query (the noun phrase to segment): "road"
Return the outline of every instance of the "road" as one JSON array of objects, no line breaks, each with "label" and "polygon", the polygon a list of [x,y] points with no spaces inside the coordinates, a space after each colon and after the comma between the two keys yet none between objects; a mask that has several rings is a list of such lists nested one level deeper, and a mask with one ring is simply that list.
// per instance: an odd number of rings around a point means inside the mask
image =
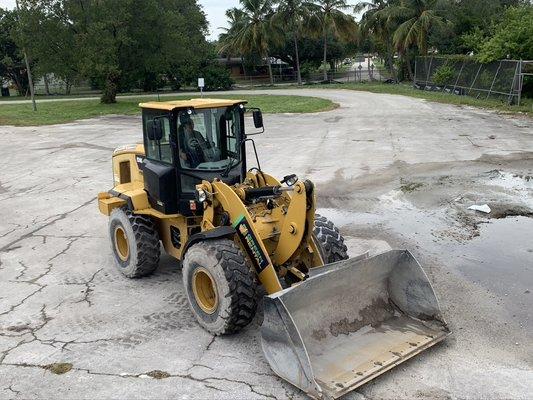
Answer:
[{"label": "road", "polygon": [[[533,391],[533,242],[533,126],[532,119],[502,116],[487,111],[433,103],[407,97],[351,91],[305,89],[296,94],[327,97],[341,105],[331,112],[297,115],[265,115],[266,133],[255,137],[263,169],[281,177],[292,172],[316,182],[318,211],[336,221],[346,238],[351,256],[367,251],[373,254],[392,248],[409,248],[423,265],[438,296],[453,334],[445,341],[347,395],[345,399],[417,398],[426,399],[530,398]],[[109,189],[112,181],[110,157],[115,147],[141,140],[140,117],[110,116],[66,124],[42,127],[0,127],[0,138],[3,144],[0,183],[0,398],[154,398],[249,399],[305,397],[299,390],[275,377],[262,357],[257,320],[240,334],[215,338],[199,327],[188,310],[178,263],[165,256],[156,274],[142,280],[127,280],[115,269],[109,246],[106,218],[99,214],[95,198],[97,192]],[[487,215],[468,210],[470,204],[490,204],[492,212]],[[275,90],[275,94],[291,94],[291,90]]]},{"label": "road", "polygon": [[[37,97],[36,100],[37,105],[40,103],[53,102],[76,101],[83,101],[100,100],[100,96],[72,97],[64,97],[60,96],[56,98],[45,97],[47,98],[41,98]],[[166,92],[164,93],[159,93],[159,97],[163,99],[168,98],[179,96],[185,96],[192,95],[197,96],[201,93],[197,92],[182,92],[170,93]],[[121,95],[117,96],[118,101],[122,98],[152,98],[158,95],[156,92],[151,94],[139,94]],[[2,105],[19,104],[31,104],[31,100],[0,100],[0,108]]]}]

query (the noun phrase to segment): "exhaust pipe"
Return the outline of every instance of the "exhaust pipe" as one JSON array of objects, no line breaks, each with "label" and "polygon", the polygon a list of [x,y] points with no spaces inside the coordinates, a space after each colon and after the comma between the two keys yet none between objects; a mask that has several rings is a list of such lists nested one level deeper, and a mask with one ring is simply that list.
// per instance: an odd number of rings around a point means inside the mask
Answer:
[{"label": "exhaust pipe", "polygon": [[444,339],[450,332],[442,316],[435,293],[424,271],[411,253],[405,250],[394,250],[369,258],[345,260],[316,269],[316,275],[293,287],[265,297],[264,304],[264,320],[261,330],[263,352],[273,371],[314,398],[336,398],[360,386],[420,352]]}]

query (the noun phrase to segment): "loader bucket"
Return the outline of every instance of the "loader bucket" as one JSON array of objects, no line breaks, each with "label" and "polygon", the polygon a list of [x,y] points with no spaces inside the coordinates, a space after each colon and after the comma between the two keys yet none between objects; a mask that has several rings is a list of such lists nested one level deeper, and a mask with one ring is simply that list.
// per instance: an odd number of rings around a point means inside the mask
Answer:
[{"label": "loader bucket", "polygon": [[450,333],[442,317],[436,296],[424,271],[412,255],[406,250],[394,250],[369,258],[345,260],[315,269],[320,272],[300,284],[266,297],[264,303],[264,321],[261,329],[263,350],[266,358],[275,373],[315,398],[336,398],[356,388],[445,338]]}]

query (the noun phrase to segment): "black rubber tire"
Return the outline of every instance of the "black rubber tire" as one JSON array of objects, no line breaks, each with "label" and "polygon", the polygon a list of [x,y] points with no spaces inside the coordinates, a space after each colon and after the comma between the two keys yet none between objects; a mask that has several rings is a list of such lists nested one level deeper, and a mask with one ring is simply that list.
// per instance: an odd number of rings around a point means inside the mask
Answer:
[{"label": "black rubber tire", "polygon": [[[113,252],[117,267],[123,275],[129,278],[139,278],[149,275],[154,272],[159,263],[160,255],[160,242],[158,233],[154,223],[149,217],[141,215],[137,215],[126,209],[120,208],[116,208],[111,212],[109,223],[109,230],[111,241],[111,247]],[[129,252],[127,259],[123,260],[119,255],[115,243],[115,232],[117,227],[121,227],[126,235]]]},{"label": "black rubber tire", "polygon": [[[183,260],[183,282],[192,311],[201,326],[208,331],[216,335],[230,334],[237,332],[249,324],[255,316],[257,305],[256,293],[258,288],[256,278],[249,262],[240,249],[233,241],[226,239],[213,239],[194,244],[187,251]],[[218,305],[212,313],[206,313],[197,303],[192,286],[194,271],[199,268],[204,268],[213,278],[218,299]]]},{"label": "black rubber tire", "polygon": [[315,214],[314,229],[313,231],[321,247],[322,253],[326,256],[324,262],[327,264],[338,261],[348,259],[347,247],[344,243],[344,238],[340,233],[338,228],[328,219],[318,214]]}]

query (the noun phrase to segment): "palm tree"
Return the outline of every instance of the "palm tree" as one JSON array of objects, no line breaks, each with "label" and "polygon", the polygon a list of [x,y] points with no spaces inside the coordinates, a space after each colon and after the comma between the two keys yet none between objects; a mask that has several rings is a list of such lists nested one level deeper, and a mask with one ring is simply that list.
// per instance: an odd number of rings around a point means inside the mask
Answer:
[{"label": "palm tree", "polygon": [[305,2],[301,0],[279,0],[277,9],[273,16],[272,21],[274,25],[286,27],[292,37],[294,45],[295,58],[297,74],[297,80],[299,85],[302,85],[298,46],[298,38],[302,31],[306,18],[309,14],[309,11]]},{"label": "palm tree", "polygon": [[368,36],[372,35],[375,39],[383,44],[385,48],[385,55],[390,73],[393,79],[396,80],[396,73],[394,68],[393,49],[393,42],[392,37],[397,25],[386,13],[387,9],[390,5],[390,0],[371,0],[371,1],[359,3],[355,6],[354,11],[356,13],[366,10],[362,16],[360,26],[362,34]]},{"label": "palm tree", "polygon": [[401,0],[398,4],[391,5],[386,12],[391,19],[395,19],[402,21],[395,31],[393,37],[393,42],[398,51],[402,54],[405,54],[409,73],[412,76],[411,66],[408,57],[408,51],[412,48],[416,46],[421,55],[427,55],[428,49],[428,38],[430,30],[436,26],[444,24],[444,19],[438,14],[442,11],[439,8],[440,0]]},{"label": "palm tree", "polygon": [[395,14],[398,18],[406,21],[399,25],[394,34],[393,40],[396,46],[407,49],[414,45],[418,47],[422,55],[427,55],[427,38],[432,27],[443,24],[445,20],[438,15],[441,10],[438,9],[439,0],[402,0],[400,5],[393,7],[391,16]]},{"label": "palm tree", "polygon": [[320,34],[323,39],[323,66],[324,80],[327,80],[327,72],[326,68],[327,62],[327,40],[329,35],[333,35],[334,37],[346,40],[355,40],[357,32],[357,25],[353,17],[343,12],[350,7],[345,0],[317,0],[308,6],[312,13],[309,19],[308,30],[314,30],[316,34]]},{"label": "palm tree", "polygon": [[244,73],[246,75],[244,64],[244,58],[238,47],[237,49],[237,34],[244,23],[244,12],[238,8],[234,7],[226,10],[225,14],[229,24],[230,28],[220,27],[224,32],[219,35],[218,44],[218,53],[221,55],[225,55],[229,60],[232,55],[240,54]]},{"label": "palm tree", "polygon": [[236,38],[237,34],[242,27],[244,22],[244,12],[240,9],[236,7],[232,7],[234,8],[227,9],[225,13],[228,23],[230,27],[228,28],[220,27],[224,32],[219,35],[218,46],[218,50],[220,54],[224,54],[228,55],[233,54],[240,51],[236,47]]},{"label": "palm tree", "polygon": [[271,19],[273,12],[272,4],[271,0],[240,0],[241,8],[231,10],[230,15],[226,14],[233,25],[223,35],[221,48],[230,51],[238,51],[241,55],[246,54],[259,54],[267,62],[270,80],[273,85],[273,78],[271,64],[268,52],[270,43],[278,37],[277,31],[272,26]]}]

